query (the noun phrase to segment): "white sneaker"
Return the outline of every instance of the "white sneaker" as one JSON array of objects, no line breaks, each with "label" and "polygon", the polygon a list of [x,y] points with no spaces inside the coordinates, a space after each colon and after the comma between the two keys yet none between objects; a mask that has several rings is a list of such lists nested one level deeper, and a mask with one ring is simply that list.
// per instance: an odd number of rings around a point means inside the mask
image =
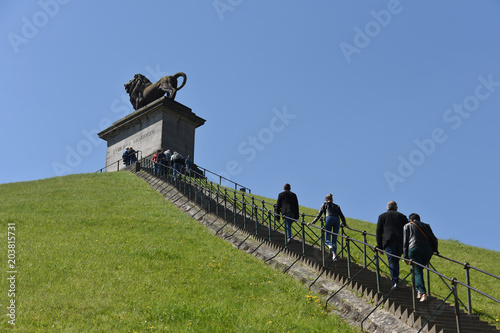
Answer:
[{"label": "white sneaker", "polygon": [[332,253],[332,261],[338,261],[338,259],[335,253]]}]

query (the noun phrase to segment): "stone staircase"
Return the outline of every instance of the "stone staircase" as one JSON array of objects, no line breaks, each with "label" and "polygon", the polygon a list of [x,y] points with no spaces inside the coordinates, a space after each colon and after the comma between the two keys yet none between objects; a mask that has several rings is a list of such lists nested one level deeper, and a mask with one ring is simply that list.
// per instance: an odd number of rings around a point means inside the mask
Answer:
[{"label": "stone staircase", "polygon": [[[380,294],[377,290],[376,273],[357,264],[350,262],[350,268],[351,276],[357,276],[348,283],[348,266],[346,258],[334,262],[329,258],[326,263],[326,269],[323,269],[323,256],[320,247],[310,247],[303,256],[303,245],[301,241],[294,238],[286,245],[284,233],[274,231],[270,240],[270,230],[266,225],[259,222],[255,223],[248,214],[242,215],[240,211],[234,212],[218,198],[213,195],[209,197],[197,189],[195,185],[185,183],[171,184],[139,168],[133,166],[128,169],[144,180],[171,202],[176,203],[189,201],[191,206],[197,206],[200,221],[206,214],[213,215],[217,219],[222,220],[243,231],[255,240],[291,257],[294,262],[299,262],[307,265],[314,269],[325,278],[330,279],[340,286],[344,285],[374,307],[390,292],[391,286],[390,279],[382,276],[380,282]],[[394,290],[381,305],[383,308],[408,326],[418,330],[422,327],[437,307],[442,301],[432,296],[424,303],[416,302],[416,311],[413,310],[413,299],[411,286],[403,285]],[[457,332],[457,319],[454,306],[445,303],[429,321],[421,332]],[[500,332],[493,326],[481,320],[475,315],[469,315],[460,309],[460,332]],[[189,199],[182,193],[189,193],[195,195]],[[210,212],[206,211],[210,206]]]}]

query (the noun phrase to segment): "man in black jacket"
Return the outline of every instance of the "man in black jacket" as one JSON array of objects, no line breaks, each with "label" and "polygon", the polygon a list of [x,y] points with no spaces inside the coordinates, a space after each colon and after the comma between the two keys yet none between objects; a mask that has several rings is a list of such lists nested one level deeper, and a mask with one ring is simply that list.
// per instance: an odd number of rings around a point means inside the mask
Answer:
[{"label": "man in black jacket", "polygon": [[288,183],[284,185],[284,191],[279,194],[278,196],[276,208],[277,220],[280,221],[280,213],[285,217],[285,233],[287,244],[290,240],[292,235],[291,228],[292,223],[294,218],[296,221],[299,217],[299,208],[298,201],[297,197],[295,193],[291,192],[291,187]]},{"label": "man in black jacket", "polygon": [[399,259],[392,256],[390,254],[400,257],[403,252],[403,230],[404,226],[408,221],[405,215],[397,211],[398,207],[395,201],[390,201],[387,205],[387,212],[380,215],[378,219],[376,232],[377,246],[378,249],[382,249],[389,254],[387,255],[391,277],[392,288],[396,287],[399,281]]}]

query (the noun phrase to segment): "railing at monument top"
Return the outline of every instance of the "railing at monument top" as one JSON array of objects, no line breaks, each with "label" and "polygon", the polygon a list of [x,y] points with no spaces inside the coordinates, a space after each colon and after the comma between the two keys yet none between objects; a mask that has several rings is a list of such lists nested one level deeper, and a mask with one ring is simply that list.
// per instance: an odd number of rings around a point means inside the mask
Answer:
[{"label": "railing at monument top", "polygon": [[[166,167],[162,177],[170,183],[175,184],[192,201],[200,200],[199,204],[208,211],[222,214],[227,223],[235,222],[239,214],[243,219],[243,227],[252,234],[257,234],[259,229],[265,226],[268,230],[267,239],[272,240],[275,234],[284,230],[284,224],[283,219],[278,220],[274,204],[244,192],[224,187],[209,180],[204,175],[192,172],[174,180],[173,171],[170,167]],[[436,307],[435,313],[453,294],[456,311],[458,316],[460,305],[470,314],[472,313],[472,291],[483,297],[481,300],[487,299],[498,305],[500,301],[496,298],[471,286],[470,275],[470,270],[483,274],[493,279],[492,283],[499,283],[500,277],[480,269],[439,254],[434,256],[463,267],[466,271],[466,282],[462,282],[455,278],[451,278],[442,273],[438,272],[432,264],[427,267],[421,266],[427,272],[427,284],[428,294],[431,294],[431,280],[430,275],[435,276],[442,285],[437,294],[442,294],[444,301]],[[376,247],[368,242],[367,237],[375,237],[374,234],[341,225],[337,240],[339,244],[338,256],[347,260],[349,279],[353,279],[359,272],[353,275],[350,269],[351,263],[362,263],[362,269],[370,269],[376,272],[378,281],[382,273],[388,275],[387,264],[379,255]],[[325,230],[323,218],[320,226],[308,226],[306,220],[313,220],[314,215],[301,214],[301,219],[294,222],[293,227],[293,239],[300,239],[302,246],[302,256],[306,256],[313,247],[319,245],[321,250],[323,268],[326,269],[330,265],[324,245],[325,234],[330,232]],[[155,174],[154,165],[150,158],[141,160],[141,167],[151,174]],[[466,287],[467,295],[467,306],[458,296],[458,286]],[[402,268],[400,276],[413,277],[413,270]],[[422,266],[403,258],[398,258],[413,265]],[[363,240],[356,239],[353,235],[361,235]],[[413,294],[413,304],[415,309],[415,298]],[[457,328],[460,324],[459,318],[457,319]],[[484,301],[477,301],[478,304],[484,304]],[[380,293],[380,282],[377,287]],[[288,245],[285,241],[283,249]],[[411,290],[415,294],[415,287]],[[223,208],[223,212],[218,211]],[[386,255],[391,255],[382,251]]]},{"label": "railing at monument top", "polygon": [[251,193],[251,189],[229,179],[216,173],[202,167],[198,166],[197,166],[199,169],[203,171],[203,175],[208,178],[213,177],[217,178],[218,180],[218,184],[221,185],[223,181],[230,183],[234,185],[235,190],[239,190],[239,191]]},{"label": "railing at monument top", "polygon": [[[96,173],[99,172],[107,171],[110,167],[115,165],[116,163],[116,171],[119,171],[120,169],[121,162],[123,162],[123,159],[120,159],[96,171]],[[136,160],[138,160],[142,159],[142,151],[138,150],[135,152]],[[125,165],[126,168],[129,165]]]},{"label": "railing at monument top", "polygon": [[[198,165],[193,168],[193,175],[196,174],[200,177],[205,178],[212,178],[218,179],[218,185],[222,185],[223,181],[233,186],[236,191],[248,192],[251,193],[251,189],[229,179],[216,173],[209,170]],[[152,158],[155,154],[151,154],[141,159],[141,161],[149,161],[153,164]],[[196,169],[200,170],[201,172],[194,171]],[[168,167],[167,165],[162,167]]]}]

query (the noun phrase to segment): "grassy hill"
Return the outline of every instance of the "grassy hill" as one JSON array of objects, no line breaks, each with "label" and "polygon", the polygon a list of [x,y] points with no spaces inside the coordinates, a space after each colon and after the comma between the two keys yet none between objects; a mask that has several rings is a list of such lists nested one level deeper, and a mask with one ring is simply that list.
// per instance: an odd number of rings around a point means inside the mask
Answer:
[{"label": "grassy hill", "polygon": [[[358,328],[352,328],[334,315],[325,313],[318,300],[303,285],[216,237],[198,223],[181,212],[133,174],[125,172],[100,174],[74,175],[31,182],[0,184],[0,239],[2,276],[0,286],[1,321],[0,329],[24,332],[140,332],[152,331],[185,332],[323,332],[326,327],[337,332],[357,332]],[[15,326],[9,323],[8,313],[15,313]],[[13,299],[15,307],[13,311],[7,309]],[[13,274],[16,280],[8,280]]]}]

